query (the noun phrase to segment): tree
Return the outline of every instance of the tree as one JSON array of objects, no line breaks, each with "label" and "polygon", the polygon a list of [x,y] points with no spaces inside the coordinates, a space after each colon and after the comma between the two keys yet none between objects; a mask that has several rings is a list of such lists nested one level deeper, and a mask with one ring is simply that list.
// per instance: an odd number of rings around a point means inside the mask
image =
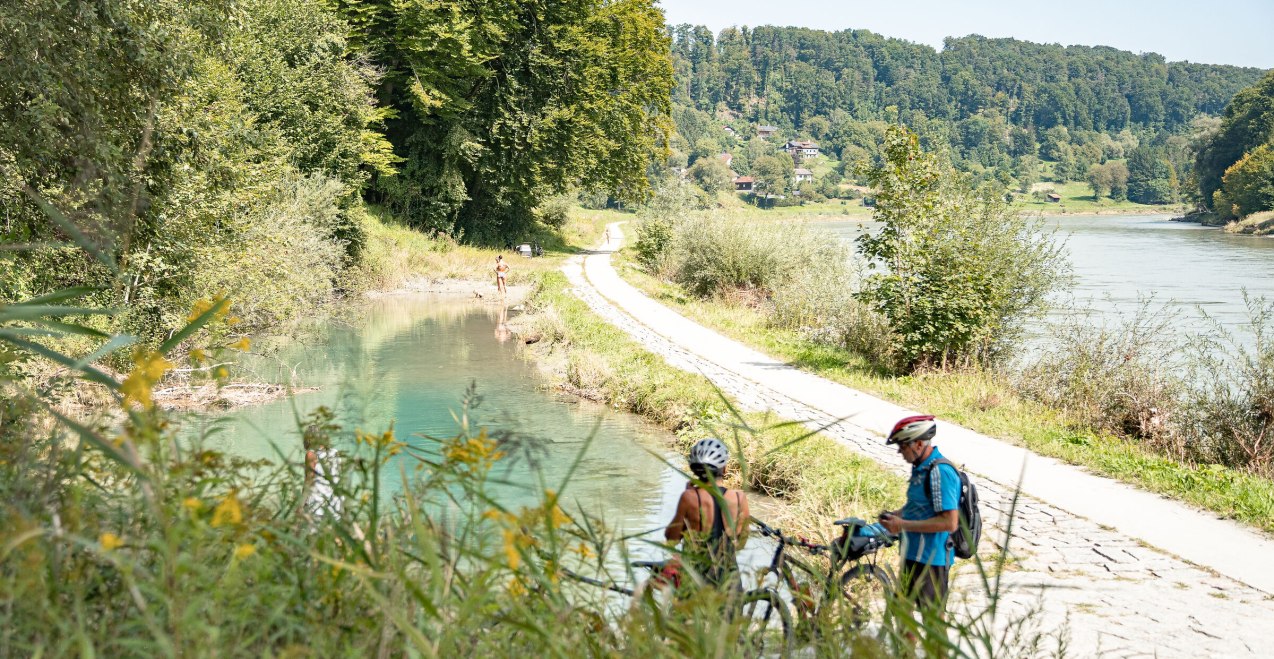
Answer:
[{"label": "tree", "polygon": [[1014,175],[1018,182],[1018,190],[1023,193],[1029,193],[1034,185],[1039,179],[1039,159],[1032,155],[1027,154],[1019,157],[1014,164]]},{"label": "tree", "polygon": [[1202,145],[1196,157],[1195,172],[1202,199],[1211,208],[1214,192],[1222,187],[1222,178],[1228,169],[1246,154],[1260,145],[1274,140],[1274,71],[1270,71],[1253,86],[1240,90],[1226,107],[1220,127]]},{"label": "tree", "polygon": [[397,115],[386,123],[397,155],[405,159],[398,176],[377,176],[370,199],[384,203],[417,226],[447,230],[476,240],[498,240],[529,225],[541,200],[577,185],[608,190],[619,200],[641,200],[650,188],[645,172],[653,154],[662,159],[670,127],[670,95],[674,82],[662,13],[648,0],[570,0],[544,4],[512,3],[506,0],[337,0],[354,29],[356,44],[386,69],[378,95]]},{"label": "tree", "polygon": [[1265,144],[1254,149],[1225,171],[1221,189],[1225,197],[1232,205],[1232,213],[1241,217],[1257,212],[1274,209],[1274,144]]},{"label": "tree", "polygon": [[1103,165],[1091,165],[1086,175],[1086,181],[1093,192],[1094,201],[1099,201],[1101,198],[1109,195],[1112,187],[1110,173],[1109,169]]},{"label": "tree", "polygon": [[903,128],[891,129],[885,145],[886,162],[869,177],[878,190],[874,218],[882,225],[879,233],[860,236],[858,246],[873,272],[865,279],[860,297],[887,318],[898,343],[903,365],[907,370],[988,362],[1004,356],[1020,336],[1025,320],[1045,312],[1048,295],[1062,284],[1067,265],[1058,243],[1040,223],[1021,216],[988,190],[975,190],[937,156],[921,150],[917,136]]},{"label": "tree", "polygon": [[771,155],[761,157],[753,167],[754,191],[758,197],[767,198],[787,195],[791,189],[795,167],[791,158],[785,155]]},{"label": "tree", "polygon": [[1175,194],[1172,183],[1173,171],[1164,150],[1147,146],[1140,146],[1132,150],[1127,161],[1128,177],[1128,198],[1133,201],[1145,204],[1165,204],[1173,201]]},{"label": "tree", "polygon": [[698,159],[690,168],[688,172],[691,178],[706,191],[713,194],[734,189],[729,169],[721,159],[716,157],[707,157]]},{"label": "tree", "polygon": [[1111,197],[1117,200],[1122,200],[1126,198],[1127,194],[1129,173],[1126,165],[1121,161],[1110,161],[1102,165],[1107,169],[1110,188]]}]

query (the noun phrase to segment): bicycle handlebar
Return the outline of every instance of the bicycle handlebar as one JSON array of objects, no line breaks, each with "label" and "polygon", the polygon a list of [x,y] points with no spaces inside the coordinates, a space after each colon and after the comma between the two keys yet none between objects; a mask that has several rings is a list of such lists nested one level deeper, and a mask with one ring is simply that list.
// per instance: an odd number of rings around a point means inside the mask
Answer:
[{"label": "bicycle handlebar", "polygon": [[752,521],[759,529],[763,536],[778,538],[782,543],[798,546],[806,550],[815,555],[830,549],[830,546],[814,543],[803,537],[793,536],[785,536],[781,530],[772,527],[760,520],[753,518]]},{"label": "bicycle handlebar", "polygon": [[[752,522],[760,531],[762,535],[778,539],[784,544],[799,546],[814,555],[831,550],[831,546],[814,543],[803,537],[797,536],[785,536],[780,529],[775,529],[759,519],[752,518]],[[878,548],[882,546],[892,546],[899,536],[886,532],[881,535],[875,535],[879,542]]]}]

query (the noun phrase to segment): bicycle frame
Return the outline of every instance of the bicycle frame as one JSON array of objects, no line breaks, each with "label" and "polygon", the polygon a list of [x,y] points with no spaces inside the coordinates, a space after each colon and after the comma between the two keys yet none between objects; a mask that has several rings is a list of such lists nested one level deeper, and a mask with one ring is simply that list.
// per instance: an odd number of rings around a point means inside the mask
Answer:
[{"label": "bicycle frame", "polygon": [[[776,538],[777,542],[770,564],[758,575],[758,587],[769,573],[773,573],[786,584],[791,595],[791,604],[802,620],[812,617],[821,606],[839,596],[842,576],[857,565],[866,564],[875,567],[877,563],[877,552],[872,552],[851,560],[843,552],[836,550],[849,540],[850,527],[844,527],[838,541],[829,546],[812,543],[804,538],[787,536],[757,520],[753,520],[760,528],[763,535]],[[827,554],[829,558],[828,568],[824,571],[788,554],[787,549],[788,545],[794,545],[813,555]],[[796,579],[793,567],[807,574],[812,580],[822,583],[822,601],[815,601],[807,588]]]}]

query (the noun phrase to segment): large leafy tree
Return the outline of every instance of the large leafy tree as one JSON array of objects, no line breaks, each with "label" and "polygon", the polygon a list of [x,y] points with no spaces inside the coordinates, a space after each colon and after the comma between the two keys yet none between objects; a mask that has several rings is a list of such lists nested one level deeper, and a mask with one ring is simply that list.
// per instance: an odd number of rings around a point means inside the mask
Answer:
[{"label": "large leafy tree", "polygon": [[858,238],[859,249],[875,271],[866,279],[860,296],[886,317],[898,342],[900,355],[906,369],[974,364],[1001,357],[1019,336],[1025,320],[1045,311],[1047,296],[1063,283],[1067,264],[1051,231],[1011,210],[1000,195],[987,188],[978,190],[940,158],[921,149],[916,135],[901,127],[891,128],[885,142],[885,163],[869,175],[878,190],[874,215],[882,230]]},{"label": "large leafy tree", "polygon": [[460,233],[478,240],[496,240],[521,230],[534,220],[533,209],[547,197],[577,185],[605,190],[622,199],[638,199],[647,192],[646,164],[666,144],[672,73],[662,15],[649,0],[570,0],[565,2],[497,0],[342,0],[338,3],[353,25],[364,48],[387,72],[378,94],[396,113],[387,132],[397,155],[405,159],[397,176],[378,176],[373,195],[419,226]]},{"label": "large leafy tree", "polygon": [[[1196,158],[1195,171],[1202,199],[1209,208],[1213,207],[1213,195],[1222,185],[1222,178],[1228,169],[1242,158],[1244,154],[1263,144],[1274,141],[1274,71],[1270,71],[1253,86],[1240,90],[1225,109],[1221,125],[1217,133],[1202,146]],[[1227,213],[1227,209],[1214,209]]]},{"label": "large leafy tree", "polygon": [[1225,211],[1241,217],[1257,212],[1274,209],[1274,143],[1258,146],[1225,171],[1220,197],[1231,205]]}]

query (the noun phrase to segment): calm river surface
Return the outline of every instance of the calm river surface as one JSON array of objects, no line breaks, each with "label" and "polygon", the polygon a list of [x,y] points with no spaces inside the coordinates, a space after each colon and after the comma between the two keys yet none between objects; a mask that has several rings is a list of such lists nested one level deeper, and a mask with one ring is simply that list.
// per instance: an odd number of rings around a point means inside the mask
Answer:
[{"label": "calm river surface", "polygon": [[[1195,224],[1169,221],[1169,215],[1132,215],[1124,216],[1054,216],[1044,218],[1066,238],[1067,251],[1076,277],[1071,293],[1078,308],[1090,308],[1101,317],[1136,312],[1140,299],[1153,294],[1155,305],[1175,306],[1182,312],[1182,331],[1202,329],[1200,310],[1241,335],[1248,320],[1242,292],[1274,301],[1274,238],[1230,234]],[[872,227],[872,222],[830,222],[811,225],[848,241]]]},{"label": "calm river surface", "polygon": [[[295,419],[324,404],[336,411],[343,427],[379,434],[393,423],[397,438],[423,448],[435,446],[420,436],[454,437],[466,388],[472,383],[482,402],[470,412],[471,426],[525,433],[544,445],[537,471],[517,460],[506,474],[498,465],[492,477],[509,480],[521,486],[500,486],[497,497],[512,507],[538,500],[541,485],[557,489],[579,451],[586,451],[577,472],[562,492],[563,508],[574,512],[577,504],[630,533],[662,526],[669,519],[684,481],[660,460],[667,453],[666,432],[632,415],[615,412],[601,405],[561,397],[546,389],[533,366],[517,356],[515,342],[499,336],[500,309],[478,303],[420,297],[392,297],[369,302],[352,322],[328,322],[310,339],[287,346],[276,357],[254,363],[263,380],[287,382],[286,373],[295,368],[300,385],[320,390],[198,421],[215,429],[211,445],[248,458],[299,459],[301,448]],[[392,461],[384,473],[392,490],[400,486],[401,471]],[[343,436],[335,442],[338,449],[353,442]],[[415,461],[400,455],[409,472]]]}]

